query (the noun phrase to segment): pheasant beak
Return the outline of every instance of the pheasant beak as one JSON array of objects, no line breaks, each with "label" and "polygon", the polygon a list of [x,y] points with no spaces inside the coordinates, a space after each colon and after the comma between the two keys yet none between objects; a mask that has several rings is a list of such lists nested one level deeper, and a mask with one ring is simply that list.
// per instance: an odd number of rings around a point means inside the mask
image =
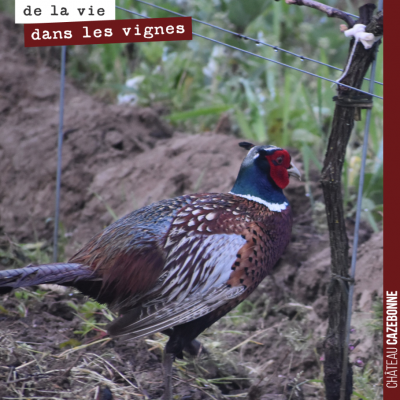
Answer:
[{"label": "pheasant beak", "polygon": [[294,164],[291,161],[290,168],[286,171],[288,171],[289,176],[293,176],[301,180],[301,174]]}]

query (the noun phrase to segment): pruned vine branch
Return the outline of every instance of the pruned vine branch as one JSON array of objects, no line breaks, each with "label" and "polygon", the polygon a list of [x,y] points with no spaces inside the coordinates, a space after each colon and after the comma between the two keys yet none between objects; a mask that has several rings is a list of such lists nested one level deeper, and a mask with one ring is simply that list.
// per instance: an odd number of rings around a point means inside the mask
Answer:
[{"label": "pruned vine branch", "polygon": [[340,10],[322,3],[312,0],[285,0],[287,4],[291,4],[300,6],[304,6],[316,9],[324,13],[329,17],[339,18],[346,22],[349,28],[353,27],[355,23],[354,19],[349,15]]},{"label": "pruned vine branch", "polygon": [[[341,82],[337,87],[338,95],[334,98],[336,105],[332,125],[320,180],[324,195],[331,248],[331,268],[332,278],[327,291],[329,315],[328,320],[328,328],[324,345],[325,358],[324,367],[324,380],[327,400],[350,400],[353,388],[352,367],[349,362],[346,342],[347,330],[346,326],[347,316],[349,257],[349,248],[344,212],[341,181],[343,165],[346,155],[346,150],[355,120],[359,120],[361,108],[372,108],[371,96],[361,96],[353,90],[343,86],[342,83],[355,88],[360,88],[369,67],[374,59],[380,40],[376,41],[372,48],[365,48],[363,44],[352,39],[349,48],[348,66]],[[317,9],[331,17],[335,17],[344,20],[351,28],[355,22],[366,26],[365,32],[373,33],[376,38],[383,34],[383,13],[378,13],[374,16],[375,4],[366,4],[359,9],[360,18],[356,21],[341,11],[312,0],[285,0],[289,4],[311,7]]]}]

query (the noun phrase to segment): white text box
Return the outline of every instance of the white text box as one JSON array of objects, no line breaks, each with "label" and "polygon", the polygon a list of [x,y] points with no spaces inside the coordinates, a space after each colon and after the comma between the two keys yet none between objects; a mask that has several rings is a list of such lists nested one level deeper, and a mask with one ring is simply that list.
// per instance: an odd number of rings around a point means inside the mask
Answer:
[{"label": "white text box", "polygon": [[15,0],[15,23],[19,24],[36,23],[68,22],[77,21],[115,20],[115,0]]}]

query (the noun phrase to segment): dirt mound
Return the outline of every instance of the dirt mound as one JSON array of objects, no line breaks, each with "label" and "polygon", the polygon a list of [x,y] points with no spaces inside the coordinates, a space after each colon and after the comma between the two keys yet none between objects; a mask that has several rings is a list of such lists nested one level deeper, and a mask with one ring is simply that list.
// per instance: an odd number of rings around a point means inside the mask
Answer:
[{"label": "dirt mound", "polygon": [[[112,215],[106,211],[105,203],[119,216],[156,200],[193,191],[209,191],[230,190],[244,152],[237,145],[237,139],[219,135],[204,136],[175,134],[172,140],[173,130],[159,118],[155,111],[127,106],[106,105],[77,89],[67,80],[66,89],[62,178],[61,220],[67,233],[77,242],[85,241],[112,221]],[[59,73],[45,66],[27,61],[28,55],[20,51],[10,52],[8,46],[2,46],[1,53],[2,73],[0,77],[0,149],[0,200],[1,226],[4,232],[20,241],[31,240],[34,232],[37,237],[51,238],[52,225],[48,220],[54,216],[54,201],[58,113],[59,107]],[[8,19],[2,18],[0,22],[0,35],[9,43],[17,40],[6,26]]]}]

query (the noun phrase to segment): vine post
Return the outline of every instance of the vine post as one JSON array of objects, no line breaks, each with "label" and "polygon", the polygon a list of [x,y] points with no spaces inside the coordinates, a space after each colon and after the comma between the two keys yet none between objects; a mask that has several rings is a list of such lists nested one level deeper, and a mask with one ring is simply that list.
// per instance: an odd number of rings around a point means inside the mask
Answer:
[{"label": "vine post", "polygon": [[[360,94],[338,84],[338,95],[333,98],[336,103],[329,139],[320,180],[322,186],[325,202],[331,249],[331,279],[328,289],[329,322],[324,347],[325,354],[324,373],[324,380],[327,400],[350,400],[353,386],[352,373],[352,367],[348,360],[348,352],[346,346],[346,328],[349,279],[349,270],[350,264],[348,239],[346,231],[343,203],[341,177],[348,143],[355,121],[360,119],[360,108],[372,108],[372,97],[364,94]],[[372,4],[367,4],[359,8],[360,16],[359,20],[355,21],[346,14],[341,11],[312,0],[285,0],[289,4],[314,8],[332,17],[339,18],[345,21],[348,27],[352,28],[356,23],[366,25],[365,32],[373,33],[375,37],[383,35],[383,16],[381,12],[373,15],[376,6]],[[348,62],[345,68],[346,72],[339,82],[357,88],[361,88],[363,80],[375,56],[380,40],[375,43],[370,49],[365,49],[361,42],[355,43],[354,37],[350,42]],[[342,373],[347,381],[342,386]]]}]

